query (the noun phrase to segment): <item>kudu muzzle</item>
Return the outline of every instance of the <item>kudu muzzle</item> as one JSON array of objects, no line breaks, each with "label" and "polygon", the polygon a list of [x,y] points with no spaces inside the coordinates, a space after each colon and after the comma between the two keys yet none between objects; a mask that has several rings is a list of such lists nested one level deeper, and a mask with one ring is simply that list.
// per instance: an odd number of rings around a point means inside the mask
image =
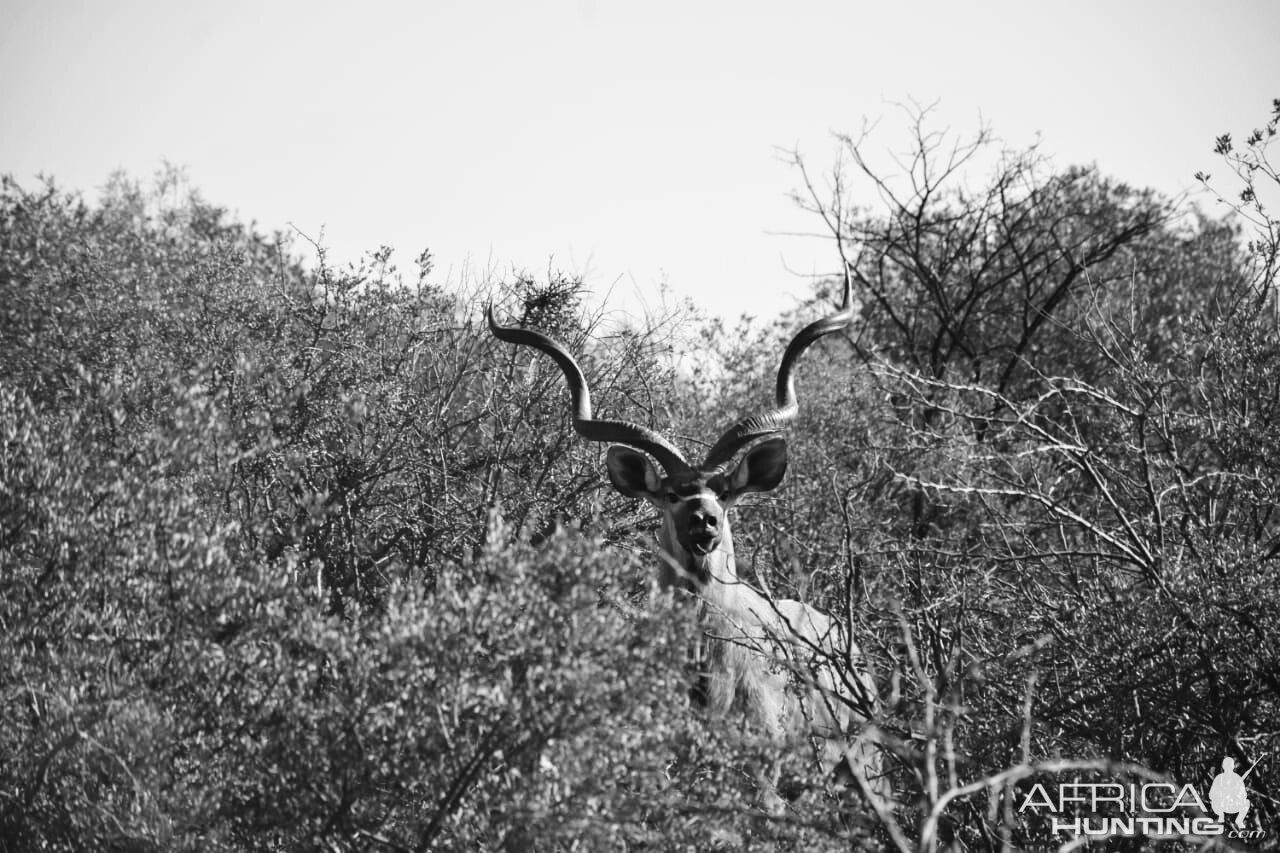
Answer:
[{"label": "kudu muzzle", "polygon": [[699,496],[682,502],[674,511],[676,529],[682,548],[696,556],[704,556],[719,548],[724,528],[724,519],[725,511],[718,501],[708,497]]}]

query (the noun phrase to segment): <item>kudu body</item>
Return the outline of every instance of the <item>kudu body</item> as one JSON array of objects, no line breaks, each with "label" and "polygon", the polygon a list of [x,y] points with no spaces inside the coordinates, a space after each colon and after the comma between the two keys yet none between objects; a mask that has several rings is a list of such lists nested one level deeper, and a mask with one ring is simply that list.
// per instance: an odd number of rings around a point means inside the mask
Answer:
[{"label": "kudu body", "polygon": [[[589,440],[618,442],[607,450],[607,469],[612,485],[625,496],[647,500],[661,513],[659,580],[664,586],[688,588],[700,597],[705,617],[703,696],[712,715],[741,712],[780,744],[815,739],[821,746],[827,768],[872,795],[881,790],[878,748],[859,730],[876,703],[875,687],[862,666],[860,653],[846,629],[819,610],[798,601],[769,599],[738,578],[728,512],[745,493],[771,491],[782,481],[787,465],[786,440],[779,434],[798,411],[792,377],[796,359],[814,340],[846,327],[852,318],[849,286],[846,281],[842,310],[807,326],[789,343],[779,369],[775,409],[737,422],[716,441],[702,465],[691,465],[677,447],[653,429],[629,422],[593,419],[589,388],[576,361],[562,344],[535,331],[497,325],[489,308],[489,329],[501,340],[538,349],[552,357],[564,373],[572,397],[575,431]],[[776,807],[777,764],[762,785],[765,801]],[[739,450],[750,447],[739,463],[729,467]]]}]

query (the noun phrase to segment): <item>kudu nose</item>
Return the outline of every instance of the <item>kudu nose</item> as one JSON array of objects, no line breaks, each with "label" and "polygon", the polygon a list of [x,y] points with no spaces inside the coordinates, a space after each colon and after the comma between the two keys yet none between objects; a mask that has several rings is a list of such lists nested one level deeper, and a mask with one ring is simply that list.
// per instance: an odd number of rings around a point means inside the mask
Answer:
[{"label": "kudu nose", "polygon": [[703,507],[695,507],[690,511],[687,522],[689,544],[696,555],[707,555],[718,546],[720,533],[718,528],[719,519],[716,514]]},{"label": "kudu nose", "polygon": [[717,527],[717,520],[714,514],[705,510],[700,509],[693,511],[690,515],[690,521],[689,523],[690,531],[694,533],[714,533]]}]

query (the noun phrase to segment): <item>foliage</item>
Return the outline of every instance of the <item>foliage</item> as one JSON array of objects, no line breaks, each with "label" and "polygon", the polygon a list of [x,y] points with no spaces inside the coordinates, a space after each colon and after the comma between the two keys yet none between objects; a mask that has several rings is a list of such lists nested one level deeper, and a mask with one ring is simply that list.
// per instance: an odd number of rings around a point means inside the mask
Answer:
[{"label": "foliage", "polygon": [[[1276,560],[1280,552],[1280,390],[1275,315],[1274,221],[1263,203],[1273,125],[1219,151],[1245,184],[1234,205],[1253,219],[1224,222],[1082,168],[1058,169],[1035,152],[997,152],[989,135],[954,145],[913,115],[914,154],[900,175],[874,166],[869,135],[844,140],[853,175],[835,172],[827,196],[801,160],[806,203],[827,226],[862,303],[854,328],[808,353],[798,370],[802,414],[789,434],[791,476],[778,492],[734,511],[739,570],[748,581],[819,606],[852,625],[882,692],[877,724],[895,795],[879,812],[829,780],[806,744],[774,744],[734,720],[708,719],[697,706],[691,650],[702,628],[694,601],[652,587],[650,518],[603,487],[601,451],[572,436],[560,371],[539,355],[496,343],[481,324],[489,297],[500,317],[551,333],[580,355],[600,413],[656,425],[688,446],[768,401],[779,349],[809,314],[826,313],[835,281],[819,283],[815,304],[760,330],[669,316],[615,332],[585,310],[580,280],[521,276],[498,293],[438,287],[425,252],[406,282],[387,248],[344,270],[293,261],[288,242],[234,222],[167,171],[150,190],[116,177],[96,205],[46,184],[30,192],[5,179],[0,205],[0,850],[55,849],[937,849],[1019,849],[1046,838],[1017,808],[1031,782],[1067,778],[1180,780],[1204,789],[1224,754],[1245,765],[1274,752],[1280,727]],[[1262,827],[1275,827],[1277,774],[1264,758],[1248,781]],[[756,808],[758,776],[781,758],[784,814]],[[979,161],[994,164],[986,184],[975,190],[961,172]]]},{"label": "foliage", "polygon": [[[681,677],[679,612],[622,611],[603,602],[599,588],[624,584],[635,568],[565,536],[541,552],[497,550],[437,574],[433,591],[397,585],[388,590],[380,611],[346,621],[325,615],[308,583],[296,583],[287,568],[235,547],[235,525],[219,524],[201,509],[195,490],[166,472],[170,460],[196,452],[179,442],[136,450],[131,461],[102,458],[93,428],[77,417],[42,419],[29,399],[8,391],[4,409],[6,529],[12,532],[4,590],[4,798],[0,805],[0,834],[9,848],[66,847],[189,849],[298,848],[335,842],[497,847],[502,839],[537,825],[540,837],[618,837],[635,830],[650,802],[639,793],[656,785],[666,734],[680,728],[679,707],[664,701]],[[174,416],[184,442],[202,443],[210,433],[211,406],[197,397]],[[633,806],[601,816],[592,804],[602,793]],[[552,787],[536,770],[543,752],[558,756]]]},{"label": "foliage", "polygon": [[782,566],[771,587],[819,599],[832,611],[862,615],[862,635],[879,640],[880,682],[890,686],[882,720],[902,769],[895,826],[924,849],[951,839],[983,850],[1043,842],[1014,811],[1041,766],[1127,767],[1093,778],[1178,780],[1204,790],[1226,755],[1243,768],[1262,758],[1248,782],[1260,827],[1273,826],[1277,775],[1268,765],[1280,719],[1280,649],[1274,644],[1280,511],[1276,462],[1278,347],[1270,302],[1274,276],[1241,242],[1239,227],[1195,213],[1176,217],[1163,201],[1076,169],[1039,178],[1024,156],[999,158],[987,189],[951,188],[960,161],[984,149],[986,137],[931,166],[944,144],[916,119],[918,153],[905,196],[870,168],[865,139],[849,140],[849,162],[883,192],[884,213],[842,207],[851,179],[838,173],[822,198],[806,170],[809,203],[828,223],[863,298],[862,316],[846,343],[806,362],[805,414],[793,436],[797,467],[823,475],[793,479],[779,503],[756,518],[756,539],[775,543],[763,566]]},{"label": "foliage", "polygon": [[1229,132],[1219,136],[1213,148],[1240,184],[1231,198],[1213,188],[1210,175],[1202,171],[1196,174],[1196,178],[1216,195],[1219,201],[1224,204],[1253,230],[1253,237],[1246,247],[1253,257],[1253,287],[1249,295],[1261,306],[1270,305],[1276,319],[1280,319],[1280,305],[1274,287],[1277,276],[1280,272],[1280,223],[1270,211],[1280,199],[1280,170],[1271,160],[1269,149],[1280,128],[1280,99],[1273,99],[1271,117],[1264,126],[1252,130],[1246,138],[1243,148],[1237,148]]}]

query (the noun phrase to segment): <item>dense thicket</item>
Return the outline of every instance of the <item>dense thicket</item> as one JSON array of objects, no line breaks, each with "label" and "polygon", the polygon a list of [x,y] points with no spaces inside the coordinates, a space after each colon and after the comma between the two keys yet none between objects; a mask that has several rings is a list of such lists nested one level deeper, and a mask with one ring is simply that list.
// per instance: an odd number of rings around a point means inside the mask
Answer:
[{"label": "dense thicket", "polygon": [[[789,755],[786,814],[771,818],[753,809],[752,770],[772,747],[738,725],[702,719],[690,697],[686,657],[698,629],[693,607],[652,590],[646,514],[604,488],[600,452],[571,435],[559,371],[542,357],[495,343],[481,324],[482,295],[436,287],[425,252],[407,281],[384,249],[346,271],[294,262],[282,241],[236,223],[165,176],[149,191],[117,178],[96,205],[54,188],[3,184],[0,208],[0,849],[555,849],[740,847],[763,835],[779,848],[931,847],[949,838],[977,850],[1044,842],[1014,804],[1052,760],[1111,778],[1138,771],[1205,787],[1225,754],[1247,768],[1260,826],[1274,822],[1280,687],[1277,607],[1280,357],[1276,330],[1274,225],[1257,200],[1275,121],[1238,151],[1218,144],[1247,182],[1234,201],[1261,229],[1247,248],[1235,226],[1082,169],[1055,170],[1032,152],[1002,158],[978,192],[956,177],[991,140],[947,148],[920,123],[908,175],[876,171],[865,139],[846,139],[853,171],[807,197],[852,274],[862,311],[848,335],[805,357],[788,484],[736,518],[740,572],[782,596],[805,598],[853,622],[886,700],[879,719],[897,802],[878,818],[846,792],[826,786],[804,750]],[[583,308],[579,281],[517,279],[499,293],[500,310],[581,352],[600,412],[658,425],[688,444],[765,402],[781,343],[817,306],[753,335],[677,317],[611,335]],[[675,372],[682,353],[715,365],[693,377]]]},{"label": "dense thicket", "polygon": [[[505,547],[510,540],[546,539],[558,517],[589,521],[599,500],[594,453],[565,436],[558,374],[539,375],[476,328],[475,304],[421,281],[403,286],[383,252],[361,269],[308,271],[291,262],[283,248],[193,197],[178,200],[167,178],[151,192],[118,179],[96,207],[49,185],[30,192],[6,181],[0,203],[3,297],[0,492],[3,568],[0,587],[0,848],[244,849],[353,845],[495,847],[514,839],[568,836],[588,845],[680,829],[688,813],[655,810],[677,778],[677,759],[709,779],[723,761],[696,758],[671,678],[683,672],[682,612],[620,608],[642,571],[633,560],[574,534],[535,550]],[[621,395],[641,405],[658,370],[648,354],[655,340],[618,340],[593,382],[605,405]],[[583,336],[574,281],[516,283],[512,308],[580,345]]]},{"label": "dense thicket", "polygon": [[[1204,791],[1226,755],[1247,769],[1261,827],[1273,820],[1279,776],[1267,767],[1280,729],[1280,625],[1276,594],[1280,545],[1280,363],[1275,290],[1275,226],[1256,196],[1280,187],[1265,155],[1280,113],[1235,158],[1242,184],[1231,198],[1252,233],[1079,168],[1057,172],[1031,153],[1003,158],[983,191],[967,190],[956,177],[968,158],[990,151],[988,139],[953,145],[917,124],[917,154],[907,175],[877,172],[864,139],[845,139],[851,172],[807,181],[809,206],[828,224],[864,300],[847,345],[806,363],[800,470],[819,474],[795,478],[755,530],[796,588],[835,609],[865,615],[864,634],[881,642],[881,678],[897,700],[882,722],[899,739],[900,792],[919,799],[920,811],[898,814],[928,836],[930,817],[969,846],[1025,845],[1041,839],[1008,810],[1032,782],[1057,779],[1036,769],[1054,760],[1129,764]],[[870,210],[849,204],[873,190],[884,205]],[[981,784],[1001,769],[1016,778]],[[1113,781],[1118,770],[1082,777]]]}]

